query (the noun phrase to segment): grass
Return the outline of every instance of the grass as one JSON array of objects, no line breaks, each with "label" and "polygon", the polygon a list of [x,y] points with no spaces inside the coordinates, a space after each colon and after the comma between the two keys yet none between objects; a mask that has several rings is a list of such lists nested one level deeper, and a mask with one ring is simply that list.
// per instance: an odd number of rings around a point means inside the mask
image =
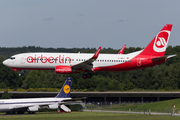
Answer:
[{"label": "grass", "polygon": [[[132,109],[151,109],[151,111],[155,112],[160,110],[164,111],[162,110],[168,111],[166,110],[170,110],[170,108],[174,108],[176,113],[178,113],[178,112],[180,109],[180,99],[174,99],[172,100],[162,101],[158,102],[150,103],[140,105],[126,106],[121,107],[124,108],[129,108],[130,107]],[[173,107],[175,104],[175,108]]]},{"label": "grass", "polygon": [[0,115],[0,119],[3,120],[61,120],[59,119],[68,120],[80,120],[78,119],[85,120],[145,120],[143,119],[150,120],[169,120],[179,120],[180,118],[180,117],[174,116],[175,117],[170,116],[166,116],[156,115],[158,116],[153,115],[149,115],[131,114],[109,113],[105,113],[87,112],[81,112],[63,113],[58,113],[60,114],[53,112],[49,112],[51,113],[39,113],[32,115],[24,114],[26,115]]},{"label": "grass", "polygon": [[[180,99],[174,99],[172,100],[162,101],[158,102],[150,103],[139,104],[141,105],[130,103],[131,104],[125,103],[117,104],[104,106],[88,105],[89,109],[93,109],[108,110],[121,111],[119,110],[124,111],[128,111],[130,109],[132,111],[144,111],[142,110],[149,111],[147,110],[151,109],[151,112],[170,112],[170,109],[173,108],[174,108],[175,112],[175,113],[179,113],[180,111]],[[173,106],[175,105],[175,109]]]}]

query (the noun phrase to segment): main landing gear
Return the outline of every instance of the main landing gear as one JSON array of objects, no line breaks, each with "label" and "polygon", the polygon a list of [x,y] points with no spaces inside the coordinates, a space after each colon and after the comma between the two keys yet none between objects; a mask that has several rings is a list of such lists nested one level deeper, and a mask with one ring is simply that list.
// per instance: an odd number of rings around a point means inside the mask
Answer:
[{"label": "main landing gear", "polygon": [[91,78],[92,76],[92,74],[90,73],[86,73],[88,74],[83,74],[82,76],[85,80],[87,78]]},{"label": "main landing gear", "polygon": [[29,72],[29,70],[22,70],[19,72],[19,76],[23,76]]}]

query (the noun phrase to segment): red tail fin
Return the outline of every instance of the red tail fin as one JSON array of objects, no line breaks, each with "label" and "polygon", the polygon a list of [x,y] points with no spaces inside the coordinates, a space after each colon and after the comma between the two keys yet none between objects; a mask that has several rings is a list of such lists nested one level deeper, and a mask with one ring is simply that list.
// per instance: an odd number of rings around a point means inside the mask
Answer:
[{"label": "red tail fin", "polygon": [[168,42],[170,35],[172,27],[172,24],[166,24],[163,28],[155,37],[149,44],[140,54],[141,55],[145,55],[160,56],[164,56]]}]

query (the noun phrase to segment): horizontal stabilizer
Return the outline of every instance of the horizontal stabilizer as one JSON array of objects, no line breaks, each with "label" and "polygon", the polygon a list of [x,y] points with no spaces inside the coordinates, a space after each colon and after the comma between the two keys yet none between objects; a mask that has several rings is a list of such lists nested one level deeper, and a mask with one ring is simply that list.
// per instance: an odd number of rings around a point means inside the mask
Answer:
[{"label": "horizontal stabilizer", "polygon": [[158,57],[150,59],[153,61],[157,61],[167,59],[175,56],[177,55],[168,55],[166,56]]},{"label": "horizontal stabilizer", "polygon": [[70,101],[83,100],[88,98],[86,97],[82,97],[80,98],[73,98],[64,100],[62,100],[66,102]]},{"label": "horizontal stabilizer", "polygon": [[172,57],[176,56],[176,54],[174,55],[169,55],[167,58],[167,59]]}]

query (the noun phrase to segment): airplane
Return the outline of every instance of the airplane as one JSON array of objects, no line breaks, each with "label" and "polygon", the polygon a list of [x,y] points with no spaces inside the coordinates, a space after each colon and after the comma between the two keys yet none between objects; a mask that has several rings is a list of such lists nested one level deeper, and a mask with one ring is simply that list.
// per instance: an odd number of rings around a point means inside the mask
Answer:
[{"label": "airplane", "polygon": [[37,111],[43,108],[56,109],[58,109],[59,106],[64,110],[68,112],[70,112],[72,111],[63,104],[65,104],[67,100],[72,100],[72,98],[70,98],[70,94],[71,88],[72,78],[68,77],[70,78],[67,78],[62,88],[59,93],[58,93],[56,97],[52,98],[34,98],[16,99],[4,99],[0,100],[0,112],[13,112],[24,113],[24,111],[28,111],[29,114],[35,113],[35,111]]},{"label": "airplane", "polygon": [[42,52],[28,53],[23,53],[11,56],[10,58],[4,61],[3,60],[3,64],[11,68],[15,71],[28,70],[54,70],[58,74],[67,74],[78,73],[83,72],[83,78],[91,78],[92,76],[91,72],[102,71],[126,71],[145,68],[148,67],[152,67],[158,64],[164,63],[167,59],[175,56],[177,55],[174,55],[164,56],[169,39],[172,27],[172,24],[166,24],[162,29],[147,46],[145,49],[127,54],[99,54],[101,49],[101,47],[99,47],[95,54],[89,53],[46,53]]},{"label": "airplane", "polygon": [[125,44],[118,53],[119,54],[123,54],[124,50],[125,50],[126,44]]}]

